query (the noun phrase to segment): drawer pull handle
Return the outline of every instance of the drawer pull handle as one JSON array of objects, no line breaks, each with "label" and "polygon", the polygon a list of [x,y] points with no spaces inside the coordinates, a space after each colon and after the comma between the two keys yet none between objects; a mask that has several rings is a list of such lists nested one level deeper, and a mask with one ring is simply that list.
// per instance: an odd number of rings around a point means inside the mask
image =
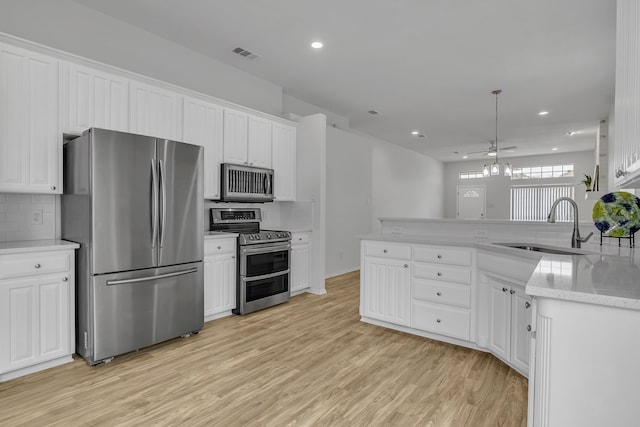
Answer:
[{"label": "drawer pull handle", "polygon": [[507,292],[508,290],[508,288],[504,287],[502,289],[503,292]]},{"label": "drawer pull handle", "polygon": [[388,252],[387,249],[384,249],[383,252],[384,253],[386,254]]},{"label": "drawer pull handle", "polygon": [[437,324],[438,323],[441,323],[441,319],[436,319]]},{"label": "drawer pull handle", "polygon": [[35,264],[34,268],[35,267],[37,269],[39,269],[41,266],[41,264]]},{"label": "drawer pull handle", "polygon": [[436,296],[441,296],[442,295],[441,292],[438,291],[436,294],[438,295]]},{"label": "drawer pull handle", "polygon": [[51,186],[51,190],[55,191],[56,190],[56,186]]},{"label": "drawer pull handle", "polygon": [[515,289],[514,291],[513,289],[509,291],[512,296],[515,292]]},{"label": "drawer pull handle", "polygon": [[217,246],[217,249],[220,250],[221,248],[221,246]]},{"label": "drawer pull handle", "polygon": [[408,268],[408,264],[404,264],[404,268]]},{"label": "drawer pull handle", "polygon": [[440,259],[442,258],[442,255],[441,254],[437,254],[437,258]]},{"label": "drawer pull handle", "polygon": [[530,308],[531,304],[529,302],[525,302],[525,308],[528,308],[526,309]]},{"label": "drawer pull handle", "polygon": [[63,277],[62,281],[65,282],[69,281],[68,280],[68,278],[67,277]]},{"label": "drawer pull handle", "polygon": [[441,272],[437,272],[437,276],[440,276],[438,277],[442,276],[442,273]]},{"label": "drawer pull handle", "polygon": [[532,328],[531,329],[531,325],[527,325],[527,331],[530,332],[531,332]]}]

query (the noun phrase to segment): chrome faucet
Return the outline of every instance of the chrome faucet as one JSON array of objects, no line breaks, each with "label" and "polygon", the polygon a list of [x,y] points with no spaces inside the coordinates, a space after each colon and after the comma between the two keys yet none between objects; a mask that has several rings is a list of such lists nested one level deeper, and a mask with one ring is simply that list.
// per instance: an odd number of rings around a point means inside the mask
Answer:
[{"label": "chrome faucet", "polygon": [[549,214],[547,220],[550,223],[556,223],[556,209],[559,203],[564,200],[568,201],[572,205],[573,209],[574,225],[571,244],[571,248],[581,248],[581,242],[587,242],[593,234],[593,231],[585,238],[581,238],[579,231],[578,220],[578,207],[574,200],[568,197],[560,197],[553,203]]}]

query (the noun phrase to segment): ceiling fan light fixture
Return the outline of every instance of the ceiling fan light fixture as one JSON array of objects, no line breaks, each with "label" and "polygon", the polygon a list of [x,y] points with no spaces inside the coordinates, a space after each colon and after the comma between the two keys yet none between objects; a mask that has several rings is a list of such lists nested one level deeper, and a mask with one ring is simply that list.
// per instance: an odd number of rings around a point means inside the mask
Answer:
[{"label": "ceiling fan light fixture", "polygon": [[503,172],[504,176],[508,177],[512,177],[512,166],[508,163],[500,164],[498,157],[498,95],[503,91],[499,90],[495,90],[491,92],[496,98],[496,104],[495,139],[487,154],[492,157],[494,157],[494,162],[488,165],[485,164],[482,170],[483,174],[483,177],[494,176],[498,176]]}]

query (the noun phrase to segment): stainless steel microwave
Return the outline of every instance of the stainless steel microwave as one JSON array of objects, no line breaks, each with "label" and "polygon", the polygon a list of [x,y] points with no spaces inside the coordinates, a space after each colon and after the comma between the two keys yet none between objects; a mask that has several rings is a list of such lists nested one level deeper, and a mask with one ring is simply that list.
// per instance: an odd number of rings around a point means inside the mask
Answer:
[{"label": "stainless steel microwave", "polygon": [[221,201],[232,202],[272,202],[274,199],[273,189],[274,179],[274,173],[273,169],[262,168],[237,164],[223,163],[221,166]]}]

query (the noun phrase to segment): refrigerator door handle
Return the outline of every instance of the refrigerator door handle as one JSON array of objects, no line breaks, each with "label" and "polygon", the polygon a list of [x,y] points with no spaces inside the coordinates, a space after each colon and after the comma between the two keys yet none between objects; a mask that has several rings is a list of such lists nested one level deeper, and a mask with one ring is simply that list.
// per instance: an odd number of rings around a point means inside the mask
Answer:
[{"label": "refrigerator door handle", "polygon": [[159,159],[159,177],[161,204],[160,234],[159,247],[162,249],[164,240],[164,232],[166,224],[166,197],[165,178],[164,161]]},{"label": "refrigerator door handle", "polygon": [[197,272],[199,270],[196,268],[190,268],[192,269],[183,270],[175,272],[158,275],[147,276],[133,279],[117,280],[113,280],[105,282],[107,286],[113,285],[117,285],[134,283],[153,280],[168,278]]},{"label": "refrigerator door handle", "polygon": [[158,180],[156,167],[155,163],[155,159],[152,159],[151,162],[152,179],[151,204],[151,218],[152,230],[151,247],[154,248],[156,244],[158,235]]}]

